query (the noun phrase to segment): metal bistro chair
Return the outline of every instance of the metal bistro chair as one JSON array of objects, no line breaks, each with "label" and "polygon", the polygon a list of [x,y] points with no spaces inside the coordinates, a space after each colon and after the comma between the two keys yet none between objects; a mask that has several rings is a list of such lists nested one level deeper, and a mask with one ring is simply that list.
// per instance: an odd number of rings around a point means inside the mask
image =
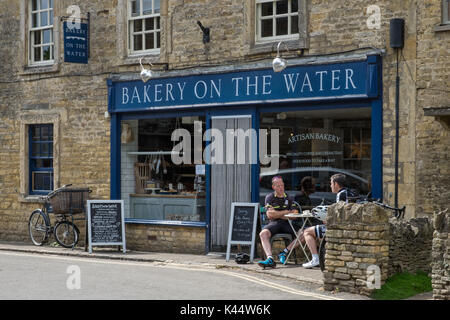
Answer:
[{"label": "metal bistro chair", "polygon": [[[285,233],[279,233],[272,236],[270,240],[271,247],[273,248],[273,242],[276,241],[283,241],[286,248],[294,239],[292,235],[293,234]],[[269,219],[267,217],[266,210],[264,206],[261,206],[260,209],[260,231],[269,223]],[[295,263],[297,263],[296,251],[295,248],[293,252]],[[261,256],[265,257],[264,249]]]}]

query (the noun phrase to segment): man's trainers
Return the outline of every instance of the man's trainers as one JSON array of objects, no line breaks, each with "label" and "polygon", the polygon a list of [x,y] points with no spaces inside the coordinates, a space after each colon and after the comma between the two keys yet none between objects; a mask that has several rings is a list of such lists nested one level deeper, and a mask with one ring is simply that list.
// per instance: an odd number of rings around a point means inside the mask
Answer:
[{"label": "man's trainers", "polygon": [[265,269],[267,267],[275,268],[276,267],[276,263],[275,262],[272,258],[269,258],[263,261],[258,262],[258,265],[264,268]]},{"label": "man's trainers", "polygon": [[320,265],[318,264],[320,264],[318,259],[316,260],[312,259],[314,260],[311,260],[310,262],[302,264],[303,267],[308,269],[311,268],[318,266]]},{"label": "man's trainers", "polygon": [[281,264],[285,264],[286,263],[287,255],[284,251],[282,252],[278,255],[279,260]]}]

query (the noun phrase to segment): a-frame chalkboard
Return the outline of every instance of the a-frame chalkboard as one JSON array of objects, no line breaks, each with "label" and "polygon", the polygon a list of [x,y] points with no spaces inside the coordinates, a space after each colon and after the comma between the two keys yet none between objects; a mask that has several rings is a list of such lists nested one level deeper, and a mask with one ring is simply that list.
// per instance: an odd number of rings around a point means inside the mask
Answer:
[{"label": "a-frame chalkboard", "polygon": [[229,227],[228,242],[227,246],[226,261],[229,261],[230,255],[231,245],[235,244],[238,245],[242,244],[251,246],[250,261],[253,262],[255,247],[255,238],[257,222],[259,211],[259,203],[242,203],[236,202],[232,203]]},{"label": "a-frame chalkboard", "polygon": [[87,203],[88,229],[89,249],[89,253],[92,253],[92,246],[108,246],[115,245],[122,246],[123,253],[126,253],[126,243],[124,217],[124,200],[88,200]]}]

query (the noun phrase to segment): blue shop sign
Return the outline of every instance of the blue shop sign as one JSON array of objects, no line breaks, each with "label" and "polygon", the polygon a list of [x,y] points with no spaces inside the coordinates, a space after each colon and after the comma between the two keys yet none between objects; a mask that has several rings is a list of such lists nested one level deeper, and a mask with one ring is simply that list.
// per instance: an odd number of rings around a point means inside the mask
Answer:
[{"label": "blue shop sign", "polygon": [[63,22],[64,36],[64,61],[72,63],[79,63],[88,64],[88,53],[89,45],[88,41],[89,37],[88,32],[88,23],[78,23],[79,28],[73,27],[69,28],[67,21]]},{"label": "blue shop sign", "polygon": [[374,59],[373,64],[365,61],[316,65],[305,65],[288,67],[282,72],[276,73],[271,69],[264,69],[216,74],[197,75],[178,77],[154,78],[145,83],[141,81],[115,82],[109,81],[110,89],[110,112],[121,112],[147,110],[166,110],[170,108],[184,108],[252,104],[323,100],[332,100],[354,98],[366,98],[378,96],[378,59]]}]

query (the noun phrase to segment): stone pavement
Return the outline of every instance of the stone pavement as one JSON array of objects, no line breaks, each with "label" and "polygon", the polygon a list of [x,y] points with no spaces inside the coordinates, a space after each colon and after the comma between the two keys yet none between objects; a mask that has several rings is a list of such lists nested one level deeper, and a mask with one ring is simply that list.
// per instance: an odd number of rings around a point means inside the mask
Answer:
[{"label": "stone pavement", "polygon": [[190,254],[147,252],[127,250],[125,254],[117,249],[105,247],[94,247],[92,255],[84,251],[84,247],[78,247],[73,250],[60,247],[54,247],[47,244],[43,246],[35,246],[31,244],[23,243],[0,242],[0,251],[11,251],[29,253],[59,255],[81,257],[86,257],[100,259],[113,259],[129,261],[142,262],[178,263],[186,265],[201,265],[214,266],[218,268],[240,269],[253,272],[264,273],[276,276],[318,285],[323,285],[323,275],[319,268],[309,269],[304,269],[301,265],[290,262],[284,265],[278,263],[275,269],[263,269],[257,265],[258,257],[253,263],[243,264],[237,264],[234,260],[234,255],[232,254],[229,262],[227,262],[224,255],[218,254],[198,255]]}]

